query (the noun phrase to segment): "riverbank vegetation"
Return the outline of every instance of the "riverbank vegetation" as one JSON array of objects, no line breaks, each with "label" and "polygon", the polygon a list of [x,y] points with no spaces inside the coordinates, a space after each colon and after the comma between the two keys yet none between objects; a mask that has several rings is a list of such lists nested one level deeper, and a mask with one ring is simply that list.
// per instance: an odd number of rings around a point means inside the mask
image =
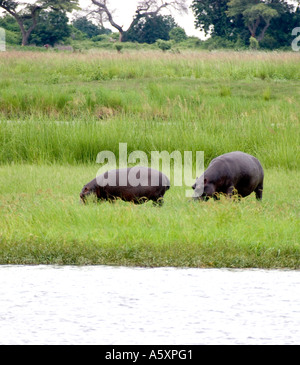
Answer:
[{"label": "riverbank vegetation", "polygon": [[267,169],[264,198],[262,203],[256,202],[254,195],[241,201],[229,201],[224,198],[217,202],[211,201],[206,203],[190,202],[185,196],[185,188],[173,187],[165,194],[165,205],[161,208],[154,208],[151,202],[138,206],[126,202],[96,204],[92,202],[85,206],[79,203],[79,193],[83,185],[96,175],[97,167],[89,165],[5,165],[0,167],[1,179],[0,264],[101,264],[114,265],[200,267],[226,267],[299,268],[300,257],[299,238],[299,190],[295,183],[300,177],[298,172]]},{"label": "riverbank vegetation", "polygon": [[[20,52],[14,51],[0,54],[0,264],[100,264],[153,266],[300,268],[299,221],[299,141],[300,59],[297,53],[229,52],[185,52],[178,54],[155,52],[94,52],[90,53]],[[205,151],[205,168],[212,158],[229,151],[240,150],[255,155],[262,163],[265,170],[265,184],[262,204],[257,202],[254,195],[240,201],[229,201],[224,197],[219,202],[191,203],[185,196],[186,187],[173,187],[165,194],[165,205],[161,208],[154,208],[150,202],[139,207],[125,202],[79,205],[79,193],[84,184],[94,178],[99,168],[95,158],[100,151],[109,150],[117,155],[120,142],[127,143],[128,153],[137,150],[145,151],[150,157],[150,151]]]}]

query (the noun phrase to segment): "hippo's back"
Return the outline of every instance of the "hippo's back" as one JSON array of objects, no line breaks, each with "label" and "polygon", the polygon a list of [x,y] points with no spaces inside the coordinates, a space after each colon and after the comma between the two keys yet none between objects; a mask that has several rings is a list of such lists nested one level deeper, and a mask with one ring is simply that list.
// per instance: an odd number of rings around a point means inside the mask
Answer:
[{"label": "hippo's back", "polygon": [[161,172],[147,167],[139,166],[134,167],[117,169],[108,171],[98,176],[97,177],[97,182],[99,186],[122,187],[130,188],[143,187],[163,187],[170,188],[170,182],[167,176]]},{"label": "hippo's back", "polygon": [[263,179],[263,169],[261,164],[259,160],[255,157],[249,154],[239,151],[233,151],[235,152],[230,152],[219,156],[212,160],[208,167],[211,170],[218,169],[218,171],[225,171],[229,175],[242,177],[244,175],[248,175],[255,176],[259,179]]},{"label": "hippo's back", "polygon": [[120,198],[126,201],[137,201],[140,199],[146,199],[156,201],[164,196],[165,192],[170,188],[170,182],[167,176],[161,172],[147,167],[136,166],[131,168],[124,168],[108,171],[97,177],[97,184],[101,187],[102,195],[106,198]]}]

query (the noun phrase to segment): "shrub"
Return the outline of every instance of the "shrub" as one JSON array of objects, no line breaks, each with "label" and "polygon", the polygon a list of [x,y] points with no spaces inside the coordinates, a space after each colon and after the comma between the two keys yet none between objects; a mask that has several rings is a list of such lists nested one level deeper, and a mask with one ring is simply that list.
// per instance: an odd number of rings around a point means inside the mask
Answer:
[{"label": "shrub", "polygon": [[109,35],[105,34],[100,34],[102,35],[98,35],[91,38],[92,41],[95,42],[100,42],[104,41],[109,42],[111,38]]},{"label": "shrub", "polygon": [[235,43],[233,41],[217,36],[213,36],[215,37],[212,37],[203,42],[203,48],[210,50],[226,48],[232,49],[235,47]]},{"label": "shrub", "polygon": [[245,44],[243,40],[239,34],[235,43],[235,50],[240,50],[245,48]]},{"label": "shrub", "polygon": [[252,50],[257,50],[259,48],[259,44],[258,40],[254,37],[251,36],[249,40],[250,42],[249,48]]},{"label": "shrub", "polygon": [[6,40],[7,44],[12,45],[20,45],[22,40],[21,37],[20,33],[15,32],[7,30],[5,32]]},{"label": "shrub", "polygon": [[156,41],[158,48],[159,48],[164,52],[171,49],[172,47],[172,42],[169,41],[165,41],[160,39]]},{"label": "shrub", "polygon": [[280,45],[276,40],[275,38],[268,34],[266,34],[262,41],[260,43],[260,47],[263,48],[271,50],[275,49],[280,47]]},{"label": "shrub", "polygon": [[117,43],[116,42],[115,47],[118,53],[120,53],[123,48],[123,45],[119,43]]}]

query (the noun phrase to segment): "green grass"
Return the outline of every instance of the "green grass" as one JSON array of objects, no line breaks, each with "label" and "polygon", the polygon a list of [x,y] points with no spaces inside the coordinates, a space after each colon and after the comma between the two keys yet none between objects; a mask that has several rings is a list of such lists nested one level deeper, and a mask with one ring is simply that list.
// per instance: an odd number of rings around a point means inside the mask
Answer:
[{"label": "green grass", "polygon": [[[175,80],[170,81],[160,80],[147,80],[142,83],[137,80],[124,81],[116,80],[98,84],[79,85],[77,91],[87,95],[73,100],[68,89],[61,88],[58,94],[45,87],[46,92],[58,98],[60,94],[65,98],[57,101],[46,116],[43,111],[48,109],[47,103],[43,107],[42,92],[24,89],[24,93],[32,96],[36,92],[35,101],[24,102],[22,116],[14,119],[3,118],[0,124],[0,143],[3,147],[0,151],[0,162],[61,163],[94,163],[98,152],[102,150],[109,150],[117,154],[120,142],[127,142],[129,151],[142,150],[149,154],[150,150],[186,151],[205,150],[206,163],[219,154],[233,150],[242,150],[256,155],[266,167],[299,168],[299,133],[300,81],[279,83],[274,81],[232,82],[224,89],[219,82]],[[7,111],[13,104],[13,97],[8,106],[2,103],[2,107]],[[69,106],[62,103],[69,98],[74,101]],[[76,103],[81,103],[76,112]],[[60,100],[61,104],[61,113],[58,107]],[[72,119],[69,113],[76,114]]]},{"label": "green grass", "polygon": [[218,202],[196,203],[185,199],[185,187],[173,187],[165,194],[165,205],[161,208],[153,207],[151,202],[138,206],[124,202],[95,204],[91,202],[85,206],[79,203],[79,193],[84,183],[93,178],[97,171],[97,166],[80,165],[76,166],[59,165],[45,166],[23,165],[1,166],[0,188],[2,193],[0,200],[1,213],[0,230],[0,263],[29,264],[107,264],[153,266],[220,267],[282,267],[299,268],[300,261],[299,230],[299,197],[294,194],[300,189],[295,186],[295,181],[299,181],[300,175],[294,171],[285,172],[272,169],[266,171],[265,193],[262,204],[256,201],[254,194],[239,202],[223,199]]},{"label": "green grass", "polygon": [[[154,52],[141,52],[77,54],[18,52],[0,53],[0,264],[100,264],[156,266],[300,268],[299,219],[299,158],[300,58],[297,53],[232,52],[165,54]],[[234,150],[241,150],[259,157],[265,170],[265,182],[263,203],[256,202],[254,195],[238,202],[222,199],[218,202],[194,203],[185,198],[185,187],[173,187],[165,194],[165,205],[161,208],[153,208],[151,202],[137,207],[125,202],[79,205],[79,193],[83,185],[95,177],[99,166],[95,163],[98,152],[109,149],[118,156],[119,142],[127,142],[128,154],[135,150],[145,151],[149,157],[151,151],[205,151],[205,166],[216,156]]]}]

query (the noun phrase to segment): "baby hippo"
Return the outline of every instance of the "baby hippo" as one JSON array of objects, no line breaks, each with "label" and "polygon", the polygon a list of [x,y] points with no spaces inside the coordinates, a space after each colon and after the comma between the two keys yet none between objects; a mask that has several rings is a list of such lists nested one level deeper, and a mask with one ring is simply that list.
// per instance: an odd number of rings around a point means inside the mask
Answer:
[{"label": "baby hippo", "polygon": [[235,151],[221,155],[212,160],[202,176],[196,180],[195,184],[191,187],[195,190],[193,197],[195,199],[207,200],[210,196],[216,198],[218,193],[223,193],[231,196],[236,191],[238,195],[244,197],[249,195],[254,191],[258,200],[262,199],[264,173],[263,169],[258,159],[248,154],[239,151]]},{"label": "baby hippo", "polygon": [[162,173],[161,172],[147,167],[136,166],[131,168],[124,168],[108,171],[98,176],[83,187],[80,196],[81,200],[85,203],[87,195],[94,194],[98,200],[108,200],[113,201],[119,199],[139,204],[140,204],[152,199],[154,205],[162,205],[165,192],[170,188],[170,182],[167,176]]}]

